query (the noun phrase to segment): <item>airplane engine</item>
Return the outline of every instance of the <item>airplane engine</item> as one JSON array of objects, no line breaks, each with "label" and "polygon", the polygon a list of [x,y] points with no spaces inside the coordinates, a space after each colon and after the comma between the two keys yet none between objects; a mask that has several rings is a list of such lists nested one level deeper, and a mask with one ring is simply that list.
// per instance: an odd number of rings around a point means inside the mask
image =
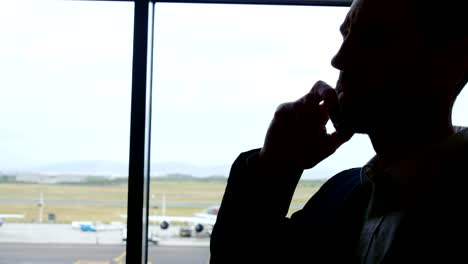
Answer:
[{"label": "airplane engine", "polygon": [[203,225],[199,224],[195,225],[195,228],[194,228],[197,233],[198,233],[202,232],[204,228]]},{"label": "airplane engine", "polygon": [[169,223],[166,221],[162,221],[160,224],[160,228],[164,230],[168,228],[169,228]]}]

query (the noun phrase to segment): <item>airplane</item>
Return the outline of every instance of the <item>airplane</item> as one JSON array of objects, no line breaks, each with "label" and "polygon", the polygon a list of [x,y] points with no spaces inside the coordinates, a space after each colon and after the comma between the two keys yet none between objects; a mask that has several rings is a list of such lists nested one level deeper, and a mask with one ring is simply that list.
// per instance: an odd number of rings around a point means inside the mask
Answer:
[{"label": "airplane", "polygon": [[[206,230],[209,236],[216,221],[218,210],[219,212],[219,205],[207,208],[204,212],[196,213],[192,216],[165,216],[165,202],[163,202],[162,215],[151,215],[147,217],[150,222],[158,222],[161,229],[165,230],[169,228],[171,222],[178,222],[191,223],[191,226],[196,233],[200,233],[204,230]],[[127,215],[121,215],[122,218],[127,218]]]},{"label": "airplane", "polygon": [[87,232],[95,232],[104,231],[121,230],[124,228],[124,224],[121,222],[111,222],[111,224],[104,224],[100,222],[90,221],[73,221],[72,224],[72,228],[82,230],[80,231]]},{"label": "airplane", "polygon": [[211,236],[211,232],[216,220],[219,209],[219,205],[209,207],[203,212],[195,213],[193,217],[177,216],[166,216],[166,197],[163,193],[162,200],[162,216],[157,216],[153,215],[148,217],[148,221],[159,222],[160,228],[164,230],[169,228],[171,222],[184,222],[191,223],[191,227],[196,233],[200,233],[205,229],[210,237]]},{"label": "airplane", "polygon": [[219,212],[219,206],[212,206],[207,209],[204,212],[196,213],[192,217],[188,216],[165,216],[164,214],[160,216],[152,215],[148,217],[149,221],[156,222],[160,222],[160,228],[164,230],[169,228],[171,222],[186,222],[191,224],[196,233],[200,233],[204,230],[207,230],[208,234],[211,235],[211,231],[216,221],[218,210]]},{"label": "airplane", "polygon": [[8,218],[23,219],[24,217],[24,215],[20,214],[0,214],[0,227],[3,226],[4,223],[4,219]]}]

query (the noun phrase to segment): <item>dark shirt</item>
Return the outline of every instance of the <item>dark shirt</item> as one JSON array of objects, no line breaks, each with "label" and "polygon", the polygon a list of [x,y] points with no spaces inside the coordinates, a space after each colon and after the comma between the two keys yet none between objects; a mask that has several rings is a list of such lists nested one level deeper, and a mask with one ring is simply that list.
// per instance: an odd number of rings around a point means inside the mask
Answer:
[{"label": "dark shirt", "polygon": [[388,166],[383,166],[376,155],[361,169],[361,181],[372,185],[372,194],[363,220],[364,222],[356,252],[362,263],[370,264],[382,262],[390,249],[395,239],[400,232],[400,228],[404,222],[406,214],[417,211],[431,203],[432,196],[439,192],[439,185],[443,188],[444,184],[451,181],[444,172],[450,171],[450,167],[456,165],[457,157],[463,157],[463,150],[468,143],[468,128],[456,127],[456,134],[439,143],[421,151],[414,155],[405,158]]},{"label": "dark shirt", "polygon": [[[329,180],[312,196],[303,209],[293,214],[290,219],[286,217],[299,177],[302,172],[283,167],[279,164],[265,166],[258,161],[258,149],[242,153],[233,164],[211,239],[211,263],[407,263],[448,262],[455,259],[467,262],[468,256],[465,252],[468,222],[464,212],[467,206],[465,192],[468,173],[468,154],[466,142],[455,140],[457,149],[437,173],[443,179],[432,183],[438,188],[425,197],[424,203],[401,201],[400,205],[406,205],[404,217],[399,213],[393,214],[392,206],[370,207],[369,203],[379,197],[375,191],[375,182],[362,180],[361,168],[350,169],[337,174]],[[376,213],[386,216],[372,225],[368,214]],[[389,193],[397,194],[400,199],[409,193],[390,188]],[[461,243],[454,243],[458,236],[465,238]],[[416,190],[424,190],[423,186],[417,186]],[[388,192],[380,192],[385,198]]]},{"label": "dark shirt", "polygon": [[[211,238],[211,263],[302,263],[302,259],[314,259],[315,263],[337,263],[341,260],[348,260],[354,257],[354,248],[348,245],[356,243],[360,229],[353,228],[361,220],[367,205],[368,198],[362,198],[371,193],[366,188],[362,188],[359,168],[345,171],[331,178],[320,189],[307,203],[303,209],[293,214],[290,219],[286,217],[297,182],[291,182],[298,178],[302,171],[294,171],[280,166],[270,167],[264,167],[258,160],[258,149],[240,154],[232,166],[228,182]],[[333,254],[336,249],[341,254]]]}]

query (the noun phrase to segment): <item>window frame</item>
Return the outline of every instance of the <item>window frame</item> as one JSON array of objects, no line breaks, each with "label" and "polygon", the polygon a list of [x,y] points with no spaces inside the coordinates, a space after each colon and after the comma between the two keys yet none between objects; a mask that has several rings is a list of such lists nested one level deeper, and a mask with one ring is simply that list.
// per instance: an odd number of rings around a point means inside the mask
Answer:
[{"label": "window frame", "polygon": [[349,7],[353,0],[74,0],[78,1],[134,2],[134,23],[133,46],[132,74],[131,109],[128,190],[127,207],[127,228],[126,261],[131,260],[131,263],[147,263],[148,250],[147,244],[149,196],[150,154],[151,109],[152,105],[151,99],[152,83],[152,60],[154,29],[154,14],[156,3],[216,4],[276,5],[321,6]]}]

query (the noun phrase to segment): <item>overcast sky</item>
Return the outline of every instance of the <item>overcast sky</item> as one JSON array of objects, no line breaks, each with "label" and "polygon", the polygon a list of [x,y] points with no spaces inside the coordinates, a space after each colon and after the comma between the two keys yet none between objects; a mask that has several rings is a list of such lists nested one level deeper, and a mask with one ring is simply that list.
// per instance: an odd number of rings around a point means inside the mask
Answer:
[{"label": "overcast sky", "polygon": [[[152,162],[182,162],[202,166],[229,165],[239,153],[262,145],[264,135],[275,109],[280,103],[296,99],[308,91],[319,78],[334,86],[338,72],[330,66],[330,60],[339,47],[341,40],[338,30],[348,8],[315,7],[253,6],[170,4],[158,4],[156,8],[153,105]],[[0,9],[0,170],[14,170],[70,161],[97,160],[128,162],[133,22],[133,4],[112,2],[47,1],[1,1]],[[333,156],[318,166],[316,171],[333,173],[365,163],[374,153],[365,136],[356,136]],[[454,123],[468,126],[468,91],[464,91],[455,106]]]}]

